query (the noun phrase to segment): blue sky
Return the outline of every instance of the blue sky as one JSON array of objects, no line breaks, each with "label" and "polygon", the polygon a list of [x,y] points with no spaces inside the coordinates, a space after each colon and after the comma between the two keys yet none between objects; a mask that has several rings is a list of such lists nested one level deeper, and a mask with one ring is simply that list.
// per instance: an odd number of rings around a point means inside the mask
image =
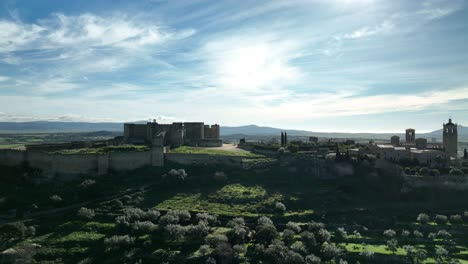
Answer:
[{"label": "blue sky", "polygon": [[224,125],[253,124],[318,131],[365,132],[400,132],[409,126],[423,132],[438,129],[450,116],[460,124],[468,124],[468,1],[461,0],[381,1],[377,0],[219,1],[188,0],[184,1],[17,1],[5,0],[0,2],[0,121],[56,120],[77,121],[127,121],[157,119],[161,122],[184,121],[202,121]]}]

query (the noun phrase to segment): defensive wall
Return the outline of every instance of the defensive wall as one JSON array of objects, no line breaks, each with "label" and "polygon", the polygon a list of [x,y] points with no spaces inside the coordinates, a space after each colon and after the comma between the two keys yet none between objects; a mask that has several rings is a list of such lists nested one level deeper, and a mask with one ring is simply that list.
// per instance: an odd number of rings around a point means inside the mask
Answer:
[{"label": "defensive wall", "polygon": [[204,154],[165,153],[163,147],[154,147],[148,151],[128,151],[122,152],[116,151],[103,154],[74,154],[52,153],[41,151],[26,150],[4,149],[0,149],[0,164],[10,166],[16,166],[26,164],[32,167],[42,170],[46,176],[63,175],[71,176],[82,174],[93,174],[102,175],[112,171],[120,171],[131,170],[146,166],[164,166],[164,161],[172,162],[184,165],[191,165],[195,164],[204,165],[211,165],[215,164],[219,165],[242,166],[242,161],[244,157],[238,156],[228,156]]},{"label": "defensive wall", "polygon": [[92,174],[96,174],[100,175],[108,173],[110,171],[119,171],[130,170],[145,166],[164,166],[164,152],[162,147],[155,147],[148,151],[116,152],[111,152],[103,154],[71,154],[51,153],[40,151],[33,151],[6,149],[0,150],[0,164],[10,166],[17,166],[26,163],[31,167],[41,169],[47,175],[52,176],[56,174],[65,175]]}]

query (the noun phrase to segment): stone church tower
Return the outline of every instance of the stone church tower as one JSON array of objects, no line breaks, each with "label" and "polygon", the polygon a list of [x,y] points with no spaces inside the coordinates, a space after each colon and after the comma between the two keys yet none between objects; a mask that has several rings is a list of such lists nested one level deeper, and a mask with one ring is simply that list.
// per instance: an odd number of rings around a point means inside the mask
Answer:
[{"label": "stone church tower", "polygon": [[447,153],[452,157],[457,157],[458,137],[457,128],[457,124],[452,123],[451,117],[448,123],[444,123],[443,126],[443,145],[446,153]]}]

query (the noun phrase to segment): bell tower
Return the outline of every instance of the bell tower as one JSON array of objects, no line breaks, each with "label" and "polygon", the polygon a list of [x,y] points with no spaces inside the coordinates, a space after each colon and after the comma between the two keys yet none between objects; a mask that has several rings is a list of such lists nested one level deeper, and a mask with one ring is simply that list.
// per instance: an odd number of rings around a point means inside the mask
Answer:
[{"label": "bell tower", "polygon": [[448,123],[444,123],[443,126],[443,145],[446,153],[450,155],[452,157],[457,158],[458,143],[458,139],[457,124],[452,123],[452,119],[450,118]]}]

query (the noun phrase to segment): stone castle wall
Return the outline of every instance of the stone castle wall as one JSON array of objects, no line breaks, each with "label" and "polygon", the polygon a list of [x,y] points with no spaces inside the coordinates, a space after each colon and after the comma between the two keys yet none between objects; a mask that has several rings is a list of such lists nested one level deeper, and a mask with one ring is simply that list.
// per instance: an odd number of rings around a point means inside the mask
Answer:
[{"label": "stone castle wall", "polygon": [[0,164],[8,166],[18,166],[27,163],[30,167],[41,169],[47,176],[62,175],[68,175],[91,174],[103,175],[111,171],[120,171],[131,170],[146,166],[164,166],[164,160],[185,165],[199,164],[200,165],[217,165],[242,166],[243,157],[239,156],[227,156],[203,154],[194,154],[164,153],[164,147],[153,147],[150,151],[118,152],[112,152],[104,154],[67,154],[51,153],[36,151],[6,149],[0,150]]},{"label": "stone castle wall", "polygon": [[0,150],[0,164],[10,166],[17,166],[26,163],[31,167],[41,169],[47,175],[64,174],[68,175],[89,174],[105,174],[112,170],[119,171],[130,170],[146,166],[163,166],[164,158],[163,147],[157,147],[149,151],[136,152],[112,152],[104,154],[67,154],[51,153],[36,151],[12,150],[10,149]]}]

